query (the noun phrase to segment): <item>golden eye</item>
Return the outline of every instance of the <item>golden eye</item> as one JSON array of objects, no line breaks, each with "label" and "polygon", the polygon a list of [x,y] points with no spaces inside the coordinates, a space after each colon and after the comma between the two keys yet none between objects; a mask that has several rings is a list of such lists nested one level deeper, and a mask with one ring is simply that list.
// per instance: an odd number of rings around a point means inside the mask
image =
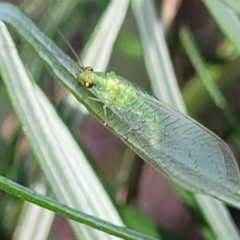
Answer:
[{"label": "golden eye", "polygon": [[93,82],[85,80],[84,82],[84,86],[87,88],[92,88],[94,84],[93,83]]}]

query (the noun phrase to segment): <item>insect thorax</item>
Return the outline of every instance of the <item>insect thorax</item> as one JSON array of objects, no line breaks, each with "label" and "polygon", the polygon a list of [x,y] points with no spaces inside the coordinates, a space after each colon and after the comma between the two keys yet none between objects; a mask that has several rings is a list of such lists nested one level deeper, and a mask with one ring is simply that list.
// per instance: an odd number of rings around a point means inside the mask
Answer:
[{"label": "insect thorax", "polygon": [[108,73],[106,74],[95,72],[94,72],[87,71],[80,74],[80,79],[86,81],[91,81],[93,84],[92,91],[100,101],[101,99],[105,104],[109,106],[112,105],[119,108],[128,109],[128,106],[131,106],[136,100],[137,96],[134,87],[123,78],[118,76],[113,72]]}]

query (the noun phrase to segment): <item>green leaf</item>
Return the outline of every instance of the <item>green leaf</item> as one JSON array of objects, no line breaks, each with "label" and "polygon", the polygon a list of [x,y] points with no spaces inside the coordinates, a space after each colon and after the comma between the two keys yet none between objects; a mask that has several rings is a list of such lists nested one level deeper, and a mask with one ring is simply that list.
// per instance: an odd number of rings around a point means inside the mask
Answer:
[{"label": "green leaf", "polygon": [[239,43],[240,35],[240,30],[239,32],[240,26],[240,21],[238,16],[232,10],[229,6],[223,4],[221,1],[217,0],[202,0],[202,1],[205,5],[215,20],[219,27],[225,35],[230,41],[239,53],[240,53],[240,41]]},{"label": "green leaf", "polygon": [[[5,29],[1,28],[1,46],[5,46],[1,52],[1,73],[4,79],[9,95],[16,110],[22,122],[25,131],[33,148],[41,166],[58,200],[70,206],[80,209],[104,219],[104,218],[121,225],[123,224],[115,209],[100,182],[91,168],[84,154],[72,137],[65,125],[60,120],[55,111],[41,91],[37,87],[29,78],[24,69],[16,53],[16,48],[7,34]],[[25,35],[35,47],[35,50],[50,64],[52,64],[55,72],[71,90],[75,89],[77,93],[75,94],[80,96],[83,92],[80,91],[76,80],[73,76],[78,71],[78,66],[69,59],[65,63],[62,53],[58,52],[58,48],[48,41],[44,35],[38,31],[33,31],[37,29],[26,17],[19,12],[17,8],[7,4],[0,4],[0,11],[4,12],[1,16],[5,17],[19,29],[25,31]],[[71,222],[72,227],[79,238],[85,238],[88,233],[92,238],[109,238],[108,236],[75,223]],[[17,17],[23,20],[22,24],[16,20]],[[89,191],[89,182],[91,185],[91,191]],[[62,63],[60,68],[58,59]],[[7,14],[13,14],[12,18]],[[63,64],[69,71],[64,69]],[[33,32],[26,30],[30,28]]]}]

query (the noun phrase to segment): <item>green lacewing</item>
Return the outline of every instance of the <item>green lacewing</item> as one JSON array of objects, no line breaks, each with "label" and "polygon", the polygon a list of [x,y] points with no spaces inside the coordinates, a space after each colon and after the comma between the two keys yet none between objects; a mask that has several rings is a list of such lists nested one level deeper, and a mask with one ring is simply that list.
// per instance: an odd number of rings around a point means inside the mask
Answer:
[{"label": "green lacewing", "polygon": [[[239,190],[240,180],[239,169],[236,161],[230,149],[220,138],[191,118],[145,92],[122,77],[117,75],[113,72],[106,73],[96,72],[90,67],[84,67],[80,60],[78,62],[81,70],[78,76],[78,80],[96,97],[92,100],[102,102],[105,115],[105,124],[107,124],[126,142],[132,147],[132,149],[160,172],[177,184],[191,191],[216,196],[226,195],[235,193]],[[56,28],[78,60],[78,56],[58,28]],[[116,121],[116,115],[120,121]]]},{"label": "green lacewing", "polygon": [[[193,119],[154,97],[143,91],[124,78],[116,75],[114,72],[105,73],[95,72],[89,67],[85,67],[83,72],[79,74],[79,81],[92,92],[98,101],[103,102],[106,119],[106,123],[116,131],[125,141],[130,143],[134,151],[140,155],[158,170],[174,182],[187,189],[198,193],[202,193],[210,195],[226,195],[238,192],[240,179],[238,166],[234,157],[228,146],[218,137]],[[120,116],[121,121],[120,123],[114,120],[114,115]]]}]

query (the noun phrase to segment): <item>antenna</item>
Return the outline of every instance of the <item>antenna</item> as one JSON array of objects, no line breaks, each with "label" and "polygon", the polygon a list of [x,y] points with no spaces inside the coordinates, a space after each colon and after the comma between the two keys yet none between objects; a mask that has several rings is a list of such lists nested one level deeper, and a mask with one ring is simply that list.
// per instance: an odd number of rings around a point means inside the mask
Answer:
[{"label": "antenna", "polygon": [[61,37],[67,45],[77,60],[78,66],[79,66],[81,70],[85,71],[86,67],[85,69],[84,65],[81,60],[78,56],[77,54],[71,45],[63,34],[59,28],[59,27],[51,18],[45,11],[43,14],[53,25],[54,26]]}]

